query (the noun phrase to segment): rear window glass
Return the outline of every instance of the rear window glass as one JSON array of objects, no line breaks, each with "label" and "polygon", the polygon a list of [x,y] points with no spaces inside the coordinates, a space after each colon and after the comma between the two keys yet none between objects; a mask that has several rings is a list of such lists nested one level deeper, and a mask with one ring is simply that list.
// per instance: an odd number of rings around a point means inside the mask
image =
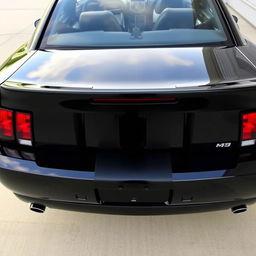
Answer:
[{"label": "rear window glass", "polygon": [[228,37],[225,31],[223,23],[215,5],[212,0],[60,0],[57,4],[50,20],[43,38],[41,48],[87,48],[130,47],[141,47],[189,45],[224,44],[228,42]]}]

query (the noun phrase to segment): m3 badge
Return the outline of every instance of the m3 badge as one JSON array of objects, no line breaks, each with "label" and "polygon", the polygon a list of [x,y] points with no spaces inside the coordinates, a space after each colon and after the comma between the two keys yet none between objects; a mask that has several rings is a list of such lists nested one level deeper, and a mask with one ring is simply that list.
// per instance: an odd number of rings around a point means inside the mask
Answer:
[{"label": "m3 badge", "polygon": [[226,143],[218,143],[216,144],[216,148],[230,148],[232,145],[232,143],[228,142]]}]

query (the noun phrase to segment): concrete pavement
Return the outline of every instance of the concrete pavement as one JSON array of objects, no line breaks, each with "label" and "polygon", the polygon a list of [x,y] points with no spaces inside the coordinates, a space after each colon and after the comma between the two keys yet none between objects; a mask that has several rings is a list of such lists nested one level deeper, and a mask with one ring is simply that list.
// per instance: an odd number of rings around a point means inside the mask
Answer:
[{"label": "concrete pavement", "polygon": [[27,0],[0,0],[0,62],[3,62],[10,54],[13,51],[30,38],[34,29],[33,23],[41,16],[50,0],[39,0],[35,1]]},{"label": "concrete pavement", "polygon": [[[115,216],[68,212],[48,209],[45,214],[41,215],[30,212],[27,205],[14,197],[11,192],[0,185],[0,256],[7,256],[50,256],[54,255],[69,256],[81,255],[92,256],[113,256],[117,255],[128,256],[168,256],[172,255],[179,256],[242,256],[254,256],[256,247],[256,206],[250,206],[248,212],[242,215],[232,215],[230,211],[184,215],[136,217],[132,216]],[[0,0],[0,58],[1,62],[22,43],[29,38],[33,29],[33,23],[41,14],[47,3],[43,0]],[[240,29],[256,41],[254,28],[250,26],[240,18]]]}]

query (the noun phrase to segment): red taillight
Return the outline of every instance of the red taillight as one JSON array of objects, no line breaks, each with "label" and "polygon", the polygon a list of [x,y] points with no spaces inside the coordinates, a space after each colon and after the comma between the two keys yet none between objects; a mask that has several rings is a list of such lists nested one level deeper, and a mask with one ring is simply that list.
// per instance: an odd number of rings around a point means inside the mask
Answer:
[{"label": "red taillight", "polygon": [[248,114],[243,114],[242,119],[242,146],[246,146],[255,145],[256,143],[256,113],[246,113]]},{"label": "red taillight", "polygon": [[31,122],[31,115],[27,113],[23,113],[17,112],[16,115],[16,132],[17,138],[19,143],[25,145],[32,145],[32,141]]},{"label": "red taillight", "polygon": [[0,138],[10,140],[14,139],[13,122],[13,112],[9,110],[0,109]]}]

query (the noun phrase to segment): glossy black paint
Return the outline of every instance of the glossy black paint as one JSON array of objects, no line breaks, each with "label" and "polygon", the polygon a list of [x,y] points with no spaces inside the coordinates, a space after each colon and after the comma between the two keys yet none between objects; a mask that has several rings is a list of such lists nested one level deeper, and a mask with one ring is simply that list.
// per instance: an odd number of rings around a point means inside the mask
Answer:
[{"label": "glossy black paint", "polygon": [[[127,214],[160,214],[190,212],[214,209],[221,209],[254,202],[256,197],[255,147],[241,148],[241,113],[256,109],[256,46],[241,39],[233,21],[224,7],[222,12],[227,15],[227,22],[234,33],[234,47],[210,47],[74,50],[44,51],[36,49],[41,35],[51,11],[51,7],[38,26],[32,42],[19,48],[0,68],[1,98],[1,107],[15,110],[31,112],[33,116],[33,148],[20,146],[15,143],[0,142],[1,145],[22,152],[29,152],[35,155],[35,162],[0,155],[0,180],[19,197],[26,201],[42,203],[51,207],[96,212]],[[160,98],[165,97],[176,98],[173,102],[98,103],[93,100],[97,98]],[[231,143],[230,148],[216,148],[216,143]]]},{"label": "glossy black paint", "polygon": [[[120,214],[161,214],[180,213],[224,209],[244,203],[251,203],[255,201],[255,187],[256,175],[246,175],[254,172],[255,161],[250,163],[240,163],[237,168],[230,170],[224,170],[196,173],[186,173],[171,175],[169,179],[164,182],[151,181],[147,182],[107,181],[98,180],[93,173],[87,172],[51,169],[44,168],[37,166],[34,162],[9,158],[1,156],[0,168],[1,167],[0,177],[3,184],[13,191],[17,195],[24,200],[32,202],[34,201],[45,204],[45,205],[62,209],[76,209],[82,211],[98,212]],[[148,193],[160,189],[166,188],[166,190],[171,191],[170,205],[161,204],[157,205],[153,204],[136,205],[131,203],[117,205],[109,203],[100,204],[95,192],[100,190],[107,191],[116,190],[118,194],[121,191],[134,191],[133,188],[140,188]],[[241,169],[244,175],[240,175],[236,177],[232,174],[240,172]]]},{"label": "glossy black paint", "polygon": [[229,83],[242,80],[250,80],[255,78],[256,74],[255,68],[242,54],[236,47],[230,48],[178,48],[134,49],[127,49],[68,51],[38,51],[14,74],[8,80],[8,82],[17,83],[20,88],[39,89],[43,87],[50,89],[55,87],[64,89],[85,90],[87,89],[92,92],[100,90],[114,90],[122,92],[124,90],[143,90],[148,91],[152,90],[188,88]]}]

